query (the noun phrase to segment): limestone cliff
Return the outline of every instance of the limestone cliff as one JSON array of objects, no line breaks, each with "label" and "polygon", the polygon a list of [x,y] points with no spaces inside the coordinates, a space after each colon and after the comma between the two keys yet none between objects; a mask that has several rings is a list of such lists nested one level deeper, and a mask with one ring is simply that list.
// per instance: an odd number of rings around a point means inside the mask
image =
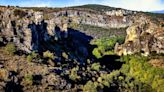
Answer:
[{"label": "limestone cliff", "polygon": [[[58,21],[58,19],[62,19],[65,18],[65,21],[70,22],[76,23],[79,24],[87,24],[91,25],[96,26],[107,28],[121,28],[126,27],[131,25],[133,21],[133,18],[129,16],[123,16],[122,12],[121,11],[122,16],[114,15],[116,14],[112,15],[106,14],[92,13],[91,11],[91,13],[87,11],[75,10],[62,10],[64,11],[54,12],[54,14],[53,12],[54,18],[56,21],[57,23]],[[114,11],[115,13],[118,11]],[[133,16],[133,13],[132,14]]]},{"label": "limestone cliff", "polygon": [[[73,24],[85,24],[100,27],[109,29],[112,28],[118,29],[121,28],[129,28],[126,30],[127,34],[125,44],[121,45],[116,44],[115,52],[120,55],[132,54],[135,53],[142,52],[146,55],[147,55],[152,52],[161,53],[163,53],[164,51],[163,27],[158,25],[156,22],[142,13],[126,10],[121,9],[102,11],[101,12],[93,10],[87,9],[83,9],[75,8],[77,9],[68,8],[64,8],[60,10],[56,11],[46,12],[44,11],[46,10],[40,11],[33,9],[22,8],[12,7],[1,7],[0,14],[0,43],[5,44],[8,42],[14,42],[19,49],[29,53],[34,50],[35,51],[42,51],[45,47],[42,46],[48,41],[57,40],[62,40],[72,36],[72,35],[78,35],[78,33],[73,31],[68,28],[68,25]],[[85,42],[83,43],[77,41],[78,36],[75,39],[73,36],[70,44],[77,44],[78,48],[75,49],[80,51],[81,50],[86,54],[88,54],[86,48],[84,48]]]},{"label": "limestone cliff", "polygon": [[[156,23],[157,22],[151,20],[149,17],[143,15],[136,19],[137,21],[132,26],[128,27],[126,31],[127,35],[125,41],[125,43],[121,45],[117,44],[116,44],[115,48],[115,52],[119,55],[125,55],[130,54],[141,53],[146,56],[153,52],[160,54],[160,53],[164,53],[164,27],[160,26],[160,24]],[[161,21],[163,21],[162,19]]]},{"label": "limestone cliff", "polygon": [[[56,25],[53,20],[48,20],[44,21],[43,16],[43,12],[35,12],[32,10],[23,9],[11,8],[3,7],[2,9],[1,7],[0,22],[1,20],[0,27],[0,32],[1,42],[5,44],[5,43],[10,42],[14,42],[18,48],[29,53],[30,52],[33,50],[37,51],[41,50],[41,42],[50,40],[51,35],[52,36],[55,36],[55,28]],[[63,32],[66,33],[67,30],[66,29],[65,26],[59,25],[59,31],[66,30],[66,31]],[[23,16],[21,15],[26,14]]]}]

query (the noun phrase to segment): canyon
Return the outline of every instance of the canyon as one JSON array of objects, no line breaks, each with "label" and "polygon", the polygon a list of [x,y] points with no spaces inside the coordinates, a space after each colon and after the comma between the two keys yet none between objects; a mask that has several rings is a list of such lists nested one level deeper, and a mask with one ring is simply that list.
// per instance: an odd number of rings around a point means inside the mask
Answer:
[{"label": "canyon", "polygon": [[[135,55],[141,54],[140,58],[143,57],[147,57],[150,64],[159,67],[163,69],[163,65],[164,60],[163,56],[164,52],[164,15],[158,14],[154,16],[153,14],[144,12],[132,11],[124,9],[98,5],[85,5],[83,6],[67,7],[63,8],[33,7],[0,6],[0,53],[0,91],[5,92],[15,92],[17,89],[21,92],[37,92],[35,91],[44,92],[50,91],[65,92],[74,92],[81,91],[88,92],[87,85],[94,85],[99,92],[106,92],[107,90],[119,92],[122,90],[127,91],[121,83],[119,84],[119,79],[115,80],[113,77],[123,78],[128,75],[121,71],[122,67],[129,61],[123,63],[121,61],[121,57],[128,56],[129,60]],[[108,39],[112,38],[116,38],[116,43],[112,40],[103,47],[103,43],[105,44],[107,40],[94,44],[90,43],[95,40],[101,39],[102,38]],[[13,44],[17,51],[13,54],[8,54],[5,50],[9,44]],[[113,78],[113,84],[106,78]],[[117,38],[122,37],[121,43]],[[128,89],[134,92],[135,89]],[[97,54],[99,58],[94,55],[92,54]],[[96,80],[95,84],[91,83]],[[120,62],[116,62],[118,58]],[[159,77],[162,81],[163,77]],[[112,88],[108,88],[109,84]],[[95,92],[94,88],[91,92]],[[100,8],[94,8],[96,7],[102,7]],[[158,89],[156,86],[154,89]],[[86,83],[87,87],[84,86]]]}]

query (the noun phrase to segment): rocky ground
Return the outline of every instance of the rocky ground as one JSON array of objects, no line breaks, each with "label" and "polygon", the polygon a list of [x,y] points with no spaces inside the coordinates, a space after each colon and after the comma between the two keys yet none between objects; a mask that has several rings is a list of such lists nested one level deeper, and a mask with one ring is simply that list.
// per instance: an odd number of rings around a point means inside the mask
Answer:
[{"label": "rocky ground", "polygon": [[[18,91],[33,92],[37,92],[58,91],[64,90],[65,91],[71,92],[77,90],[77,89],[78,88],[74,89],[73,85],[68,82],[67,81],[67,80],[58,75],[54,72],[56,69],[59,69],[59,67],[55,67],[50,65],[48,65],[32,62],[28,62],[28,61],[25,56],[13,55],[12,56],[7,53],[3,50],[5,48],[1,48],[0,51],[1,53],[0,58],[0,62],[1,66],[0,73],[1,80],[0,84],[1,92],[7,91],[8,92],[14,91],[14,92]],[[62,70],[57,70],[60,71]]]},{"label": "rocky ground", "polygon": [[[50,61],[50,63],[48,60],[47,64],[43,63],[45,59],[41,58],[41,56],[32,60],[31,62],[28,61],[27,56],[23,55],[11,55],[6,51],[4,47],[0,47],[0,68],[1,66],[0,73],[0,90],[3,92],[12,92],[10,91],[18,92],[16,91],[23,92],[45,92],[49,91],[56,92],[62,92],[60,91],[67,92],[76,92],[82,90],[87,81],[91,80],[96,81],[100,76],[100,75],[109,73],[112,70],[108,68],[107,69],[105,65],[99,70],[98,71],[94,70],[93,65],[88,59],[88,63],[83,63],[83,65],[76,61],[69,61],[69,59],[65,59],[65,61],[59,63]],[[97,69],[101,68],[99,64]],[[114,69],[115,67],[111,68]]]}]

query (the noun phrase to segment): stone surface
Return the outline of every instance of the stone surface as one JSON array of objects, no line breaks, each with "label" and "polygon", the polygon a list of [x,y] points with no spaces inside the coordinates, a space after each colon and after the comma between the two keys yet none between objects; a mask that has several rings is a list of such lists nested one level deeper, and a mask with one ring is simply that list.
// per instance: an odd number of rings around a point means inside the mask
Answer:
[{"label": "stone surface", "polygon": [[[1,42],[5,44],[5,43],[10,42],[14,42],[19,49],[29,53],[33,51],[37,51],[39,52],[43,50],[44,50],[45,46],[44,46],[48,41],[59,40],[64,40],[66,39],[73,34],[77,34],[77,33],[70,30],[68,30],[68,24],[72,23],[77,24],[85,24],[99,27],[108,28],[124,28],[129,27],[126,31],[127,35],[126,37],[125,44],[116,47],[116,53],[127,55],[125,54],[131,54],[139,52],[144,52],[145,55],[148,55],[149,53],[154,51],[158,53],[162,53],[164,52],[163,48],[163,28],[159,26],[148,17],[146,15],[131,11],[127,10],[117,9],[119,10],[103,11],[108,13],[107,14],[97,13],[96,13],[92,11],[73,9],[64,9],[54,12],[45,14],[44,12],[39,11],[35,11],[31,9],[11,8],[9,8],[5,7],[1,9],[0,20],[2,21],[0,24],[0,36],[2,41]],[[85,45],[81,45],[81,42],[76,42],[77,36],[76,37],[72,37],[72,40],[70,44],[77,44],[78,48],[76,48],[76,50],[83,53],[84,54],[88,55]],[[18,9],[20,13],[16,14],[15,13]],[[23,17],[21,13],[26,13]],[[82,44],[86,44],[84,43],[82,42]]]},{"label": "stone surface", "polygon": [[[135,19],[138,21],[132,25],[133,26],[128,27],[126,31],[127,33],[126,40],[125,38],[125,43],[121,45],[116,44],[115,48],[115,52],[119,55],[125,55],[130,54],[141,53],[146,56],[147,56],[151,53],[154,52],[160,54],[160,53],[164,53],[164,28],[162,27],[161,27],[148,18],[143,16],[139,19]],[[146,20],[145,22],[142,20]]]}]

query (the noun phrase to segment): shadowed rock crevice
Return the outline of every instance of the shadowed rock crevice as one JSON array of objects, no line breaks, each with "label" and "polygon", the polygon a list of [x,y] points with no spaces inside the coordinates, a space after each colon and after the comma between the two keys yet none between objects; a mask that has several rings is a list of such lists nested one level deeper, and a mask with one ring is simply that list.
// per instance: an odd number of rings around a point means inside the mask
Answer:
[{"label": "shadowed rock crevice", "polygon": [[10,74],[9,78],[10,76],[11,80],[7,82],[5,88],[5,92],[23,92],[23,86],[20,84],[21,80],[17,78],[18,73],[17,73],[13,71],[11,71]]},{"label": "shadowed rock crevice", "polygon": [[23,89],[22,91],[23,86],[21,86],[21,85],[16,83],[12,81],[8,82],[7,82],[5,89],[5,92],[23,92]]},{"label": "shadowed rock crevice", "polygon": [[[60,56],[64,51],[67,53],[72,52],[76,54],[79,58],[79,60],[81,56],[85,58],[85,59],[90,57],[87,57],[92,54],[88,51],[91,50],[92,46],[89,44],[93,37],[89,36],[84,33],[83,33],[78,30],[76,30],[69,28],[64,24],[60,26],[55,26],[54,31],[54,36],[50,36],[48,33],[47,24],[44,20],[37,24],[33,22],[33,23],[28,25],[28,26],[30,29],[32,34],[31,39],[31,50],[36,51],[41,53],[48,50],[52,52],[55,52],[53,53],[58,55],[56,56]],[[57,50],[56,46],[58,46],[63,49],[60,50]],[[83,61],[85,60],[81,60],[79,61]]]},{"label": "shadowed rock crevice", "polygon": [[50,38],[48,38],[49,36],[47,32],[47,24],[46,21],[45,23],[43,19],[41,22],[42,23],[36,24],[33,22],[33,23],[28,25],[28,26],[31,30],[32,32],[32,39],[31,43],[32,47],[32,50],[40,52],[42,52],[42,47],[41,43],[44,41],[46,41]]}]

